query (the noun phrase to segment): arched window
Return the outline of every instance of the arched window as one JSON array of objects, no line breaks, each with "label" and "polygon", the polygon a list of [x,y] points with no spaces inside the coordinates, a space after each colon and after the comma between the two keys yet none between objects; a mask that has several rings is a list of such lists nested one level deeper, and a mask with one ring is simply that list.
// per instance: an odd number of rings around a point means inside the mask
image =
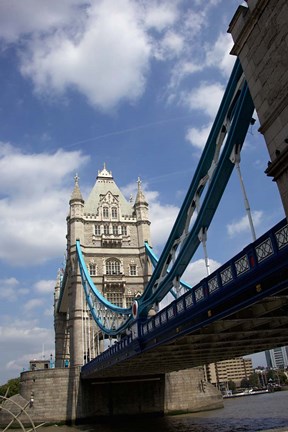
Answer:
[{"label": "arched window", "polygon": [[108,218],[109,216],[109,209],[106,205],[104,208],[103,206],[103,218]]},{"label": "arched window", "polygon": [[104,226],[104,235],[109,235],[109,226],[110,225],[106,224]]},{"label": "arched window", "polygon": [[120,261],[115,259],[110,259],[106,261],[106,274],[109,275],[119,275],[120,273]]},{"label": "arched window", "polygon": [[112,229],[113,227],[113,234],[114,236],[118,236],[118,226],[117,225],[113,225]]},{"label": "arched window", "polygon": [[117,211],[117,207],[112,207],[111,212],[113,220],[114,219],[118,218],[117,217],[118,212]]}]

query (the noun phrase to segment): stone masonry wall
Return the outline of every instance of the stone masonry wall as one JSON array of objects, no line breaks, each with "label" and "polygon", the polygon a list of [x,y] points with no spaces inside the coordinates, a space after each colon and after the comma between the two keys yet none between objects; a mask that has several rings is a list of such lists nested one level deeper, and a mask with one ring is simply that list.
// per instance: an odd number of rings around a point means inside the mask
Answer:
[{"label": "stone masonry wall", "polygon": [[270,160],[266,171],[267,175],[273,177],[277,184],[285,211],[288,216],[288,190],[287,186],[288,176],[288,5],[287,0],[249,0],[248,7],[240,6],[233,18],[228,31],[232,34],[235,43],[231,53],[239,57],[250,91],[261,124],[260,132],[264,135],[271,161]]},{"label": "stone masonry wall", "polygon": [[165,383],[165,400],[164,411],[166,414],[192,412],[196,412],[215,409],[223,408],[223,398],[219,391],[211,384],[204,380],[203,368],[194,368],[190,369],[166,374]]},{"label": "stone masonry wall", "polygon": [[77,422],[81,423],[101,417],[119,415],[159,414],[163,413],[164,399],[164,376],[144,379],[140,381],[128,379],[125,383],[115,380],[103,383],[99,382],[80,381],[80,368],[55,368],[57,369],[39,370],[21,373],[21,396],[28,401],[33,399],[33,404],[28,409],[30,415],[35,423],[45,422],[50,423],[72,423]]},{"label": "stone masonry wall", "polygon": [[37,370],[29,372],[25,372],[21,374],[20,394],[27,400],[33,399],[33,405],[29,408],[29,412],[35,422],[66,422],[68,419],[76,417],[76,413],[77,401],[79,397],[79,368],[55,368],[57,369]]},{"label": "stone masonry wall", "polygon": [[201,411],[223,407],[222,397],[216,389],[204,380],[203,371],[197,368],[154,377],[141,377],[141,381],[129,378],[124,382],[114,379],[109,382],[85,381],[80,380],[79,368],[55,368],[57,369],[39,370],[21,373],[21,396],[28,401],[33,400],[33,404],[27,409],[34,422],[61,423],[86,422],[101,417],[125,415],[144,415]]}]

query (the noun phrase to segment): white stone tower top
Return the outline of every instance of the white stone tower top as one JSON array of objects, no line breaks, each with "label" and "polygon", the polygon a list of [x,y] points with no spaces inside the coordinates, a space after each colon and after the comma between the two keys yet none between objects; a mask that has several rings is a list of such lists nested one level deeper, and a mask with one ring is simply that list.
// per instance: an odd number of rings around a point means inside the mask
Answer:
[{"label": "white stone tower top", "polygon": [[104,162],[104,166],[102,170],[98,170],[98,174],[97,178],[103,177],[106,178],[113,178],[112,173],[112,171],[109,172],[106,168],[106,164]]}]

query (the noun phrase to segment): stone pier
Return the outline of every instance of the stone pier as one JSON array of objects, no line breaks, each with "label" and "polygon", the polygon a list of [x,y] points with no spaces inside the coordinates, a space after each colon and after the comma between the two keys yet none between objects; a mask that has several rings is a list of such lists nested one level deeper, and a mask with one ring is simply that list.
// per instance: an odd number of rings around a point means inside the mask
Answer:
[{"label": "stone pier", "polygon": [[215,387],[204,381],[204,376],[201,368],[196,368],[184,371],[175,372],[164,375],[122,379],[84,381],[80,380],[80,368],[61,368],[31,371],[21,373],[21,396],[28,401],[34,400],[28,410],[34,422],[39,423],[43,422],[52,423],[82,423],[96,421],[102,417],[144,415],[158,415],[193,412],[219,408],[223,408],[223,400],[221,395]]}]

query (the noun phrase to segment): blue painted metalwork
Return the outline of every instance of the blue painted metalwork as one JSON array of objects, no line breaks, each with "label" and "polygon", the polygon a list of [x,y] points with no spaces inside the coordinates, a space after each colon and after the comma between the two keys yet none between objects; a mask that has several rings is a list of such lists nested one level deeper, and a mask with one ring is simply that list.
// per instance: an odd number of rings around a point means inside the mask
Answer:
[{"label": "blue painted metalwork", "polygon": [[[191,260],[199,245],[199,233],[208,229],[219,203],[234,166],[230,159],[234,145],[241,149],[251,120],[254,107],[247,85],[243,75],[239,60],[237,59],[205,147],[190,186],[170,235],[158,262],[152,257],[152,261],[157,265],[143,294],[138,300],[138,316],[145,318],[154,303],[158,304],[174,286],[179,286],[181,277],[187,266]],[[117,335],[125,330],[133,321],[131,308],[127,310],[111,304],[95,288],[86,268],[83,258],[81,260],[81,248],[77,243],[77,253],[85,295],[93,317],[101,329],[108,335]],[[190,226],[192,217],[196,208],[198,215],[191,229]],[[202,205],[200,207],[200,198],[206,186],[206,191]],[[108,321],[109,314],[113,314],[113,319]],[[108,311],[104,314],[105,307]]]},{"label": "blue painted metalwork", "polygon": [[[147,255],[151,261],[154,268],[157,264],[158,263],[158,259],[151,248],[147,242],[145,242],[145,250]],[[193,287],[184,281],[180,280],[179,283],[181,287],[183,287],[185,290],[189,290]],[[173,298],[177,298],[177,295],[174,290],[170,290],[170,293],[175,297]]]},{"label": "blue painted metalwork", "polygon": [[202,193],[208,172],[212,165],[214,158],[215,165],[217,162],[218,151],[217,147],[218,141],[222,142],[226,134],[227,128],[226,124],[231,114],[231,106],[234,106],[235,97],[239,83],[242,78],[242,69],[239,60],[237,59],[234,66],[221,103],[206,144],[197,167],[190,186],[175,223],[170,234],[151,279],[149,286],[145,294],[145,299],[149,297],[154,286],[161,277],[166,274],[166,271],[177,249],[184,231],[187,224],[187,215],[192,216],[197,204],[196,200]]},{"label": "blue painted metalwork", "polygon": [[149,319],[145,320],[138,319],[133,325],[131,334],[114,345],[89,363],[82,367],[80,376],[88,378],[91,373],[100,370],[171,340],[192,332],[214,321],[221,319],[270,295],[276,294],[288,286],[288,229],[287,220],[284,219],[254,242],[246,247],[239,253],[206,278],[199,282],[196,286]]},{"label": "blue painted metalwork", "polygon": [[[233,109],[234,116],[219,161],[216,166],[203,202],[193,226],[189,233],[188,226],[191,218],[187,219],[187,214],[196,207],[196,196],[202,189],[202,182],[196,183],[198,187],[198,193],[195,189],[195,181],[193,180],[187,195],[185,199],[171,234],[142,298],[139,299],[139,314],[145,316],[150,308],[151,304],[159,302],[169,291],[172,287],[175,280],[178,282],[198,247],[200,242],[198,235],[202,228],[207,229],[211,222],[233,169],[233,164],[230,159],[231,153],[235,144],[241,148],[243,144],[252,116],[254,108],[252,100],[246,82],[244,82],[240,94],[237,99],[237,103]],[[176,258],[176,250],[184,231],[186,225],[185,239],[181,243],[181,248]],[[172,258],[173,253],[175,261],[167,275],[167,270]],[[206,146],[210,147],[209,138]],[[163,256],[167,259],[163,262]]]},{"label": "blue painted metalwork", "polygon": [[95,321],[101,330],[108,335],[114,335],[114,334],[125,330],[132,319],[132,308],[122,308],[109,302],[99,291],[94,284],[88,272],[81,250],[80,242],[77,239],[76,244],[77,257],[80,269],[82,284],[85,293],[86,301],[89,307],[91,313]]}]

